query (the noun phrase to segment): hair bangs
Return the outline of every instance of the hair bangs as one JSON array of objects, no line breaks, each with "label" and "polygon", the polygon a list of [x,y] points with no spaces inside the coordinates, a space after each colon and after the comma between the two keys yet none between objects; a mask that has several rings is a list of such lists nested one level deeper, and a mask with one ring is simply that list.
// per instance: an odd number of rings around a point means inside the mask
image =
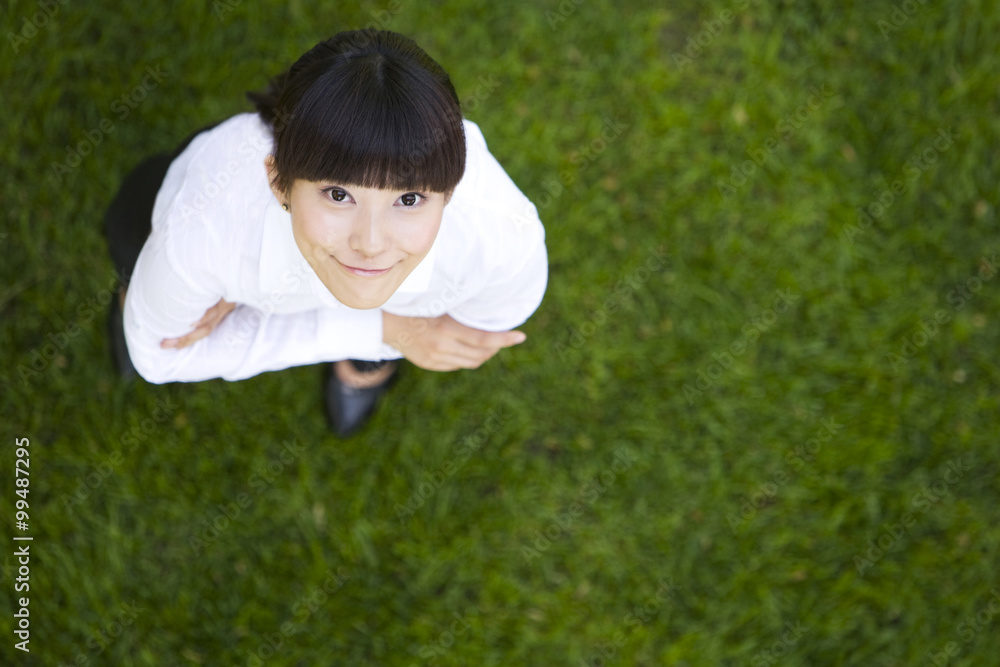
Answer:
[{"label": "hair bangs", "polygon": [[466,148],[461,113],[454,90],[443,88],[432,72],[386,53],[371,52],[344,59],[324,71],[302,94],[284,126],[276,130],[276,160],[283,178],[289,185],[296,179],[382,189],[445,192],[452,191],[461,179],[465,168]]}]

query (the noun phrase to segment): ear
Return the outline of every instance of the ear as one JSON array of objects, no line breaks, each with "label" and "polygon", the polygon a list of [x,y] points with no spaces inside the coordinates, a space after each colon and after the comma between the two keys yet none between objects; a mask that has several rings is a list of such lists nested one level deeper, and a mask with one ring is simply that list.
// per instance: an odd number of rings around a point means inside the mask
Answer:
[{"label": "ear", "polygon": [[274,155],[268,155],[264,161],[267,172],[269,185],[273,194],[278,201],[283,204],[288,203],[288,194],[278,188],[277,183],[278,172],[275,163]]},{"label": "ear", "polygon": [[444,193],[444,204],[447,205],[452,197],[453,193],[454,193],[454,189],[453,189]]}]

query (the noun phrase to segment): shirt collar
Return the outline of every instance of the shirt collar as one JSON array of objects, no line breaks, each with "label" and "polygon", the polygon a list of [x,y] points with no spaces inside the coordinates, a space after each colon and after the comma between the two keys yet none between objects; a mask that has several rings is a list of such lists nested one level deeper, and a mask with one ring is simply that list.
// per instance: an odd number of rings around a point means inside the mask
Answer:
[{"label": "shirt collar", "polygon": [[[322,300],[334,304],[338,303],[303,257],[294,239],[290,214],[282,209],[276,199],[272,198],[265,206],[259,268],[259,282],[262,293],[314,294]],[[407,277],[394,294],[410,294],[426,292],[429,288],[435,264],[436,251],[441,234],[439,233],[427,254]]]}]

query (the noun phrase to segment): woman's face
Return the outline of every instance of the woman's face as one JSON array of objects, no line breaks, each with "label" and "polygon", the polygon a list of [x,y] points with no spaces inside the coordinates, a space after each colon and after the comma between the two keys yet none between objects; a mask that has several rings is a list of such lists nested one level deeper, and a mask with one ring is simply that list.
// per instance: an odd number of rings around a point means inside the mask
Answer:
[{"label": "woman's face", "polygon": [[445,193],[384,190],[301,180],[296,180],[287,196],[276,192],[280,202],[289,203],[294,237],[302,254],[326,287],[342,303],[355,309],[373,309],[385,303],[430,250],[440,227],[444,208],[448,198]]}]

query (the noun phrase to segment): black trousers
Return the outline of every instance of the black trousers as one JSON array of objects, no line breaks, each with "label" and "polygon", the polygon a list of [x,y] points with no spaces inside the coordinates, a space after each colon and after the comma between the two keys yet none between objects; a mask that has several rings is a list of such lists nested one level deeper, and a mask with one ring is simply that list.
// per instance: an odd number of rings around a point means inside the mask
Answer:
[{"label": "black trousers", "polygon": [[[144,160],[127,175],[105,214],[105,233],[110,254],[115,267],[125,286],[127,286],[142,248],[151,231],[151,219],[156,197],[171,164],[199,134],[213,128],[214,124],[192,134],[173,152],[154,155]],[[387,362],[374,362],[351,360],[358,372],[368,372],[379,368]]]},{"label": "black trousers", "polygon": [[214,124],[191,134],[174,152],[157,154],[145,159],[126,176],[105,214],[105,233],[110,254],[116,270],[126,286],[130,278],[141,250],[151,231],[151,220],[155,199],[170,165],[187,147],[197,135],[212,128]]}]

